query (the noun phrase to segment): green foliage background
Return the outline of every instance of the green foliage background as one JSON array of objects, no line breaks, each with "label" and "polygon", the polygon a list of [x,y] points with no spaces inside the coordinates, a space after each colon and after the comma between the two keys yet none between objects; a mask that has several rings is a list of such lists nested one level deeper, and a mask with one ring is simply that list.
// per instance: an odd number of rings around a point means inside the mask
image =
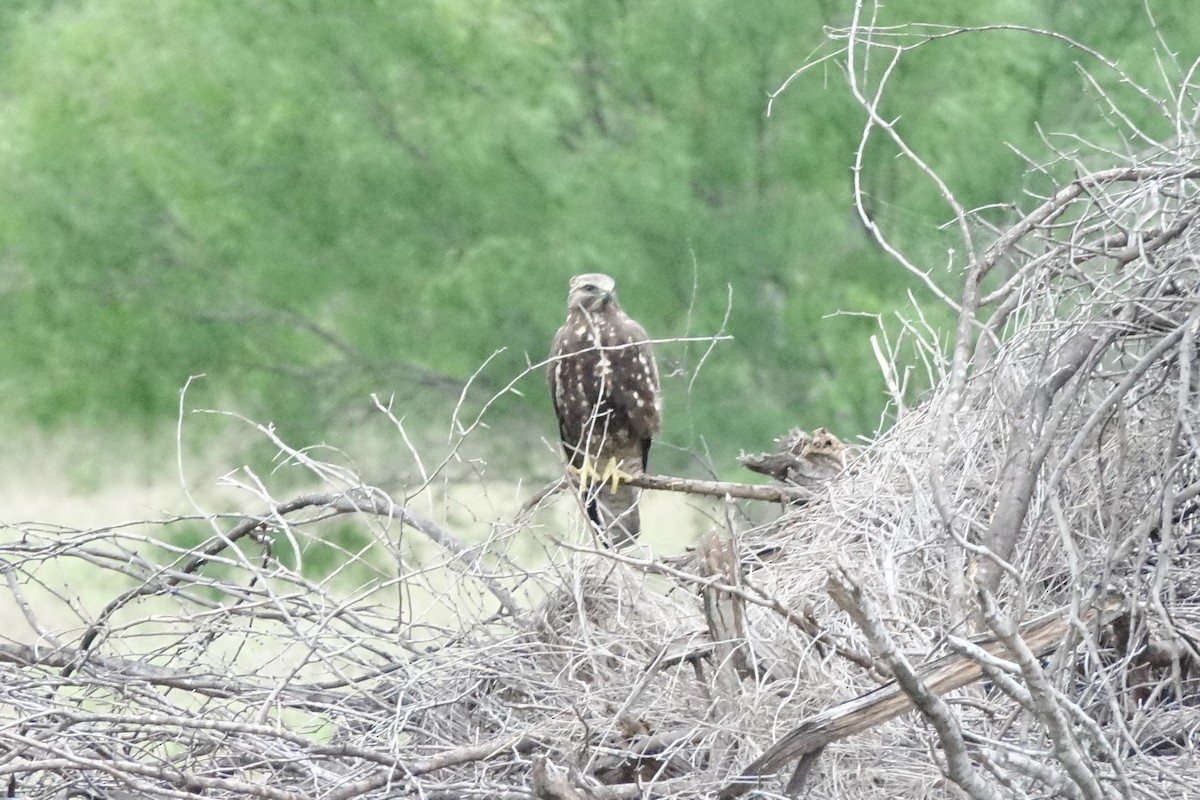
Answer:
[{"label": "green foliage background", "polygon": [[[0,400],[9,418],[50,426],[147,426],[173,416],[187,376],[205,373],[191,404],[233,408],[306,437],[357,425],[370,412],[369,392],[391,396],[410,426],[444,429],[464,383],[485,362],[465,406],[471,412],[546,354],[571,274],[598,269],[615,275],[624,306],[658,337],[732,334],[703,360],[704,343],[663,345],[669,445],[708,453],[722,470],[740,448],[763,448],[788,427],[824,425],[847,437],[875,430],[886,403],[868,342],[877,321],[841,311],[889,316],[921,287],[875,247],[851,208],[851,167],[863,120],[834,61],[799,78],[766,114],[766,98],[823,43],[822,25],[846,25],[853,4],[831,0],[767,0],[750,6],[725,0],[458,0],[418,1],[8,0],[0,12]],[[1081,65],[1120,98],[1132,95],[1098,64],[1061,42],[1008,30],[953,38],[913,53],[898,69],[884,110],[968,206],[1011,202],[1027,184],[1019,151],[1048,161],[1039,127],[1120,147],[1120,124],[1086,93]],[[888,6],[882,23],[1018,23],[1061,32],[1103,52],[1140,80],[1161,88],[1156,37],[1141,0],[1105,4],[918,0]],[[880,139],[868,146],[864,180],[879,225],[949,288],[947,210],[931,186]],[[521,442],[553,432],[539,369],[491,406],[486,419]],[[1200,19],[1187,0],[1148,0],[1163,37],[1187,59],[1200,43]],[[1135,120],[1161,132],[1166,123],[1135,103]],[[685,467],[682,451],[667,449],[659,466]]]}]

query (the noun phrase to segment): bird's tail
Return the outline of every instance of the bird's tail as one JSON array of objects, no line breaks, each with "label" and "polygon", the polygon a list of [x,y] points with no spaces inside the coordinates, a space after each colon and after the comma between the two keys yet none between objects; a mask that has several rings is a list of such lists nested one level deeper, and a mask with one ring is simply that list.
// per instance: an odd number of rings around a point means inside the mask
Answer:
[{"label": "bird's tail", "polygon": [[640,516],[638,507],[641,491],[623,482],[613,493],[607,485],[594,484],[588,487],[586,502],[588,516],[597,529],[602,541],[609,547],[620,548],[633,543],[640,533]]}]

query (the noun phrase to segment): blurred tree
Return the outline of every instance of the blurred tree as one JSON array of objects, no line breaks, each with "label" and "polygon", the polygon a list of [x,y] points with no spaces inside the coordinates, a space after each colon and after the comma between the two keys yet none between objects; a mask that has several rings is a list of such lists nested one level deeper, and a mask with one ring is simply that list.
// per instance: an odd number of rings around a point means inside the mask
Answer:
[{"label": "blurred tree", "polygon": [[[847,436],[873,431],[886,402],[867,340],[877,324],[870,316],[827,316],[840,310],[889,316],[919,284],[889,261],[857,222],[848,191],[863,115],[833,83],[843,80],[832,64],[793,83],[766,117],[766,97],[824,41],[820,26],[848,22],[848,3],[776,0],[747,9],[717,0],[383,3],[267,0],[247,5],[196,0],[25,1],[0,11],[0,312],[6,320],[0,352],[6,404],[47,424],[153,420],[174,414],[178,390],[190,374],[207,373],[210,401],[314,433],[367,407],[368,391],[394,392],[413,424],[439,425],[469,376],[499,348],[467,400],[471,410],[542,357],[561,316],[567,276],[592,269],[614,274],[626,306],[658,337],[733,334],[707,356],[705,343],[663,345],[668,443],[711,452],[722,469],[739,447],[757,448],[788,427],[826,425]],[[1016,196],[1025,165],[1002,144],[1044,153],[1035,124],[1104,136],[1103,121],[1081,120],[1079,66],[1098,67],[1060,42],[997,31],[995,48],[980,48],[978,38],[940,42],[902,61],[890,103],[926,111],[899,128],[970,206]],[[1006,21],[1060,29],[1115,57],[1142,77],[1155,67],[1152,30],[1139,2],[1098,14],[1018,0],[971,11],[944,0],[923,0],[890,10],[897,19],[966,24]],[[889,235],[947,279],[939,226],[949,215],[936,193],[880,139],[868,143],[865,181],[871,210]],[[489,411],[553,433],[539,369]],[[1184,0],[1152,0],[1163,30],[1195,41],[1197,25]]]}]

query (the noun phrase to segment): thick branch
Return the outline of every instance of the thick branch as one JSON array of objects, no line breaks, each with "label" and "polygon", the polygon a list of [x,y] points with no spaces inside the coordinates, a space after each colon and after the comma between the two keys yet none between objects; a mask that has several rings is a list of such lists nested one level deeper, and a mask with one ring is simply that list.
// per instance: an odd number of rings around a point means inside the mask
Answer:
[{"label": "thick branch", "polygon": [[[727,785],[718,796],[724,800],[740,796],[757,784],[761,777],[775,773],[788,764],[823,748],[833,742],[870,729],[905,713],[913,708],[913,701],[899,684],[894,681],[858,697],[834,706],[806,720],[781,738],[759,758],[746,767],[739,778]],[[938,659],[915,670],[915,676],[930,694],[941,695],[970,684],[985,673],[978,663],[957,654]],[[1019,634],[1029,651],[1039,658],[1054,651],[1071,624],[1070,609],[1059,609],[1020,626]],[[993,634],[974,639],[975,644],[991,656],[1013,660],[1013,655],[1001,638]],[[1099,618],[1106,619],[1115,611],[1116,603],[1108,602],[1101,608],[1093,608],[1080,615],[1081,623],[1087,625]]]},{"label": "thick branch", "polygon": [[1058,393],[1112,338],[1114,332],[1089,325],[1074,336],[1049,358],[1043,370],[1033,377],[1022,399],[1022,411],[1008,444],[1008,454],[997,495],[996,508],[982,542],[994,557],[982,560],[978,565],[976,583],[991,593],[999,586],[1003,571],[1001,564],[1010,560],[1018,542],[1042,466],[1054,438],[1059,418],[1067,406],[1054,407]]},{"label": "thick branch", "polygon": [[[813,492],[802,487],[777,484],[751,484],[681,478],[677,477],[643,473],[632,478],[628,484],[643,489],[705,495],[723,498],[757,500],[785,505],[802,504],[811,500],[814,496]],[[549,497],[572,485],[572,479],[563,477],[546,485],[522,505],[515,518],[519,522],[524,520]]]},{"label": "thick branch", "polygon": [[631,479],[630,484],[638,488],[725,497],[756,500],[785,504],[803,502],[811,499],[814,495],[811,491],[798,487],[689,479],[653,474],[641,474]]}]

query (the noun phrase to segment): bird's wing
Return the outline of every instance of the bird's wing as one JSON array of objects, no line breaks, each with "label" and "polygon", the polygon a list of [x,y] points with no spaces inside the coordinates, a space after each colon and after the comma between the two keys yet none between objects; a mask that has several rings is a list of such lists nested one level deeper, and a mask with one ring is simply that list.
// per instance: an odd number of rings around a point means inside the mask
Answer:
[{"label": "bird's wing", "polygon": [[613,357],[620,360],[622,370],[628,383],[619,394],[619,400],[637,436],[648,441],[661,431],[661,392],[659,375],[652,346],[646,331],[641,324],[626,316],[622,323],[620,339],[632,344],[617,351]]},{"label": "bird's wing", "polygon": [[559,424],[560,436],[565,443],[569,436],[566,417],[565,398],[562,384],[561,371],[563,367],[563,351],[568,332],[568,326],[563,324],[558,330],[552,341],[550,352],[550,359],[547,365],[547,377],[554,413]]}]

